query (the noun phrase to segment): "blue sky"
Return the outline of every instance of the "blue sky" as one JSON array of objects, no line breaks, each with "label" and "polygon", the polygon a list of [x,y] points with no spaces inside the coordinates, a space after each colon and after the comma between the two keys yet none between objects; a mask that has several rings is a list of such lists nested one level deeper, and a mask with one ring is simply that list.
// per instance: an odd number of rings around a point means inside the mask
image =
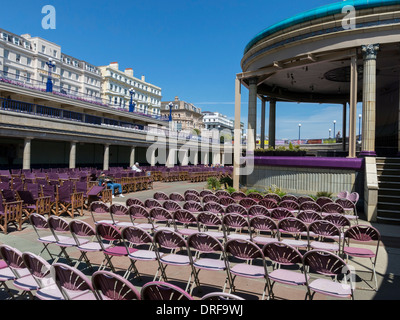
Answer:
[{"label": "blue sky", "polygon": [[[4,3],[0,27],[17,34],[28,33],[54,42],[61,46],[63,52],[96,65],[105,65],[118,60],[121,69],[133,68],[135,77],[145,76],[147,81],[162,88],[163,101],[173,100],[176,95],[182,100],[193,103],[204,111],[218,111],[234,119],[235,75],[241,71],[240,64],[245,46],[256,34],[273,24],[299,13],[337,1],[323,0],[292,1],[286,0],[277,1],[255,0],[244,1],[232,0],[170,0],[155,0],[139,1],[135,0],[95,1],[58,0],[52,1],[18,0],[20,1],[7,1],[6,8]],[[333,120],[337,120],[336,131],[342,128],[342,107],[338,105],[315,105],[291,103],[279,103],[277,107],[277,138],[298,138],[298,123],[302,123],[301,138],[315,138],[328,137],[329,128],[333,129]],[[44,5],[53,5],[56,10],[56,30],[43,30],[41,23],[44,16],[41,12]],[[247,125],[247,89],[242,89],[242,121]]]}]

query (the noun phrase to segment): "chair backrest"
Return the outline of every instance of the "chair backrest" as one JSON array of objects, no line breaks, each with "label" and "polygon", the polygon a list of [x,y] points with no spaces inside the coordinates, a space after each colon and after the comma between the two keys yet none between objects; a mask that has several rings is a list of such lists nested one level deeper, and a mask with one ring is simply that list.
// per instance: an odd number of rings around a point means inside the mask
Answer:
[{"label": "chair backrest", "polygon": [[126,201],[126,206],[128,207],[132,205],[139,205],[143,207],[145,207],[144,202],[136,198],[128,198]]},{"label": "chair backrest", "polygon": [[79,238],[89,237],[93,237],[97,234],[94,228],[86,222],[81,220],[72,220],[69,224],[70,231],[74,238],[78,246],[80,244]]},{"label": "chair backrest", "polygon": [[33,253],[26,251],[22,253],[22,259],[26,268],[27,268],[40,287],[48,286],[55,283],[50,273],[51,265],[48,261],[41,257]]},{"label": "chair backrest", "polygon": [[213,194],[208,194],[210,195],[205,195],[203,198],[203,203],[207,203],[212,202],[217,203],[219,202],[219,198]]},{"label": "chair backrest", "polygon": [[247,210],[249,215],[252,216],[256,216],[260,215],[265,216],[269,216],[270,214],[267,208],[263,206],[259,205],[256,205],[251,207]]},{"label": "chair backrest", "polygon": [[375,228],[371,226],[365,225],[357,225],[352,227],[351,227],[347,230],[346,231],[344,235],[345,238],[352,239],[361,242],[379,241],[381,240],[381,236],[379,231]]},{"label": "chair backrest", "polygon": [[162,206],[158,200],[152,199],[146,199],[144,203],[145,207],[149,209],[156,208],[162,208]]},{"label": "chair backrest", "polygon": [[342,236],[340,229],[337,226],[330,222],[325,220],[319,220],[312,223],[308,226],[308,229],[309,233],[313,233],[322,237],[328,238],[339,237],[339,243]]},{"label": "chair backrest", "polygon": [[236,295],[228,293],[220,292],[215,292],[204,295],[201,299],[201,300],[207,301],[216,300],[222,301],[237,300],[245,300],[245,299]]},{"label": "chair backrest", "polygon": [[336,203],[343,207],[345,209],[351,209],[355,210],[356,208],[356,207],[355,203],[347,199],[338,199],[334,202]]},{"label": "chair backrest", "polygon": [[101,270],[95,272],[92,277],[92,284],[93,288],[97,294],[97,297],[101,300],[140,300],[140,293],[133,284],[123,277],[117,274],[107,271]]},{"label": "chair backrest", "polygon": [[102,242],[103,239],[110,242],[120,242],[122,241],[122,237],[121,232],[118,228],[110,224],[102,222],[101,222],[97,224],[96,224],[95,228],[96,234],[98,238],[99,243],[103,243]]},{"label": "chair backrest", "polygon": [[94,292],[94,290],[90,280],[87,276],[77,269],[73,267],[66,264],[60,263],[53,263],[51,267],[51,273],[56,284],[63,295],[65,300],[70,300],[77,296],[87,292]]},{"label": "chair backrest", "polygon": [[347,228],[351,226],[351,223],[349,219],[343,215],[342,214],[338,214],[332,213],[334,214],[329,214],[324,217],[323,218],[322,220],[328,221],[340,228]]},{"label": "chair backrest", "polygon": [[250,227],[255,231],[259,231],[276,232],[278,228],[277,225],[274,220],[273,221],[270,217],[264,216],[260,216],[260,215],[254,217],[250,219]]},{"label": "chair backrest", "polygon": [[300,210],[303,211],[311,210],[317,212],[321,212],[321,206],[314,201],[305,201],[300,204]]},{"label": "chair backrest", "polygon": [[201,232],[196,232],[198,233],[191,234],[187,239],[187,243],[189,250],[193,249],[201,253],[212,253],[216,252],[223,253],[224,248],[220,241],[214,237],[205,233]]},{"label": "chair backrest", "polygon": [[302,221],[294,217],[289,217],[279,220],[278,225],[278,230],[282,233],[288,233],[294,235],[299,235],[302,233],[307,233],[308,228],[306,224]]},{"label": "chair backrest", "polygon": [[[206,211],[219,214],[224,214],[225,212],[224,208],[218,203],[216,202],[206,202],[203,206],[203,210]],[[207,195],[206,197],[208,197]]]},{"label": "chair backrest", "polygon": [[257,202],[258,202],[263,199],[263,197],[260,193],[254,192],[250,192],[247,196],[247,197],[252,199],[256,201]]},{"label": "chair backrest", "polygon": [[175,224],[175,226],[177,222],[182,224],[185,225],[196,225],[197,227],[197,221],[196,217],[193,213],[189,211],[184,209],[180,209],[172,213],[173,220]]},{"label": "chair backrest", "polygon": [[153,196],[154,199],[157,200],[162,200],[160,201],[168,200],[169,198],[167,194],[163,192],[159,191],[160,192],[155,192]]},{"label": "chair backrest", "polygon": [[22,258],[22,252],[21,252],[17,249],[8,245],[4,244],[0,245],[0,257],[5,261],[9,268],[10,268],[17,278],[19,278],[24,274],[20,272],[26,268]]},{"label": "chair backrest", "polygon": [[139,227],[135,226],[130,226],[123,228],[121,231],[121,235],[123,239],[125,244],[127,245],[131,244],[135,246],[138,246],[146,244],[152,244],[153,242],[153,237],[147,232]]},{"label": "chair backrest", "polygon": [[49,229],[47,219],[41,215],[39,214],[33,213],[29,215],[29,219],[30,223],[36,231],[41,230],[47,230]]},{"label": "chair backrest", "polygon": [[326,204],[329,203],[335,202],[330,198],[328,197],[320,197],[316,199],[316,203],[321,207]]},{"label": "chair backrest", "polygon": [[258,204],[258,205],[263,206],[268,209],[273,209],[278,207],[277,201],[275,199],[269,198],[265,198],[261,200],[260,200]]},{"label": "chair backrest", "polygon": [[299,206],[298,203],[292,200],[285,200],[280,202],[279,207],[289,209],[291,211],[299,210]]},{"label": "chair backrest", "polygon": [[235,201],[233,198],[224,196],[220,196],[222,197],[219,197],[219,204],[224,205],[222,206],[227,206],[236,202]]},{"label": "chair backrest", "polygon": [[248,212],[248,210],[243,206],[237,203],[236,203],[228,205],[225,209],[225,213],[234,213],[247,216]]},{"label": "chair backrest", "polygon": [[226,197],[231,198],[231,196],[229,192],[225,190],[218,190],[215,192],[215,196],[219,197],[217,198]]},{"label": "chair backrest", "polygon": [[172,215],[169,211],[164,208],[160,207],[154,207],[156,208],[152,208],[149,213],[152,220],[152,221],[157,222],[167,222],[171,220],[172,220]]},{"label": "chair backrest", "polygon": [[355,204],[357,204],[357,203],[359,199],[359,194],[357,192],[353,192],[349,194],[348,193],[347,199],[351,201]]},{"label": "chair backrest", "polygon": [[249,198],[244,198],[239,201],[239,204],[246,208],[247,209],[254,205],[256,205],[259,203],[253,199]]},{"label": "chair backrest", "polygon": [[336,203],[332,202],[333,203],[328,203],[323,206],[322,205],[321,212],[328,213],[345,213],[344,208],[340,205]]},{"label": "chair backrest", "polygon": [[295,195],[289,194],[285,194],[287,195],[282,196],[281,201],[289,200],[294,201],[298,202],[297,201],[297,197]]},{"label": "chair backrest", "polygon": [[6,202],[13,202],[17,201],[16,195],[14,191],[12,190],[4,189],[2,192],[4,198]]},{"label": "chair backrest", "polygon": [[89,208],[91,213],[109,213],[110,207],[109,205],[103,202],[99,201],[92,201]]},{"label": "chair backrest", "polygon": [[182,208],[176,201],[172,200],[167,200],[163,202],[163,208],[167,209],[166,210],[174,212],[174,211],[182,209]]},{"label": "chair backrest", "polygon": [[234,229],[235,231],[248,230],[249,230],[249,222],[248,218],[242,215],[234,213],[226,213],[222,218],[222,224],[224,228],[225,231],[229,232],[230,229]]},{"label": "chair backrest", "polygon": [[204,196],[200,194],[203,192],[209,192],[213,193],[209,190],[204,190],[200,192],[196,191],[198,190],[191,189],[189,189],[184,192],[184,196],[187,196],[185,195],[190,193],[195,195],[199,197],[202,196],[200,197]]},{"label": "chair backrest", "polygon": [[170,194],[169,198],[170,200],[182,202],[186,200],[185,199],[184,196],[179,193],[175,192],[174,192]]},{"label": "chair backrest", "polygon": [[242,199],[246,198],[246,194],[244,192],[240,191],[235,191],[231,193],[231,196],[234,200],[238,201]]},{"label": "chair backrest", "polygon": [[224,246],[224,252],[234,257],[243,261],[252,261],[260,258],[265,261],[263,252],[256,244],[250,241],[241,239],[231,239],[226,242]]},{"label": "chair backrest", "polygon": [[306,252],[303,256],[303,264],[306,268],[308,266],[311,270],[319,274],[327,276],[337,276],[343,274],[349,274],[350,270],[344,260],[335,254],[334,253],[322,250],[312,250]]},{"label": "chair backrest", "polygon": [[160,230],[155,232],[153,239],[154,239],[154,243],[159,247],[156,248],[163,248],[167,249],[172,250],[183,248],[186,248],[187,246],[186,240],[179,234],[176,232],[168,230]]},{"label": "chair backrest", "polygon": [[197,213],[198,212],[202,212],[203,210],[203,206],[198,202],[192,201],[188,201],[183,204],[183,209],[188,210],[188,211]]},{"label": "chair backrest", "polygon": [[269,193],[265,195],[264,198],[265,199],[272,199],[276,201],[278,203],[282,202],[281,201],[281,197],[277,194],[273,193]]},{"label": "chair backrest", "polygon": [[347,198],[349,194],[349,192],[347,191],[342,191],[337,194],[337,198],[347,199]]},{"label": "chair backrest", "polygon": [[279,242],[274,242],[265,245],[262,250],[263,250],[264,256],[272,261],[281,265],[287,265],[300,264],[302,263],[303,255],[295,248],[287,244]]},{"label": "chair backrest", "polygon": [[307,224],[309,224],[313,222],[318,220],[322,220],[322,216],[317,212],[313,210],[303,210],[305,211],[301,211],[296,217],[298,219],[302,221]]},{"label": "chair backrest", "polygon": [[31,192],[29,191],[25,191],[21,190],[17,192],[21,200],[24,201],[24,205],[32,205],[36,204],[36,201],[33,196]]},{"label": "chair backrest", "polygon": [[285,208],[283,208],[277,207],[279,208],[272,209],[271,214],[271,218],[278,220],[284,219],[285,218],[294,217],[294,214],[289,210]]},{"label": "chair backrest", "polygon": [[60,217],[56,216],[50,216],[47,221],[50,229],[53,233],[56,238],[58,238],[57,233],[70,233],[69,224],[66,220]]},{"label": "chair backrest", "polygon": [[217,214],[209,212],[201,212],[197,215],[196,219],[197,217],[198,226],[213,227],[217,227],[222,226],[222,220]]},{"label": "chair backrest", "polygon": [[142,300],[163,300],[167,301],[178,300],[194,300],[194,298],[182,289],[176,286],[169,283],[157,281],[153,281],[145,284],[142,288],[140,294]]},{"label": "chair backrest", "polygon": [[132,205],[128,207],[130,217],[134,219],[149,219],[150,217],[150,215],[148,211],[143,206],[137,205]]},{"label": "chair backrest", "polygon": [[315,202],[315,199],[311,198],[313,197],[307,196],[299,196],[297,200],[297,201],[299,204],[300,206],[303,202],[312,201],[310,202]]},{"label": "chair backrest", "polygon": [[110,213],[113,217],[113,215],[120,216],[130,215],[129,214],[129,212],[128,207],[127,207],[123,204],[117,203],[113,203],[110,207]]}]

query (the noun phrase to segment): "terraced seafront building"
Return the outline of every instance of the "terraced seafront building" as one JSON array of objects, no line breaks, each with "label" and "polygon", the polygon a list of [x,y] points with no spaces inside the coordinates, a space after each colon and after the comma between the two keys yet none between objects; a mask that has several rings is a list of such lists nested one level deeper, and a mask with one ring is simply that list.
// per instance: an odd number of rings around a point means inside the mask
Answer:
[{"label": "terraced seafront building", "polygon": [[[242,85],[249,90],[248,123],[249,141],[255,140],[257,132],[257,99],[261,99],[263,114],[265,114],[266,102],[269,102],[269,145],[274,146],[277,123],[275,113],[281,101],[336,104],[343,109],[343,134],[348,133],[348,158],[294,158],[254,157],[254,173],[243,177],[242,183],[255,187],[262,188],[275,184],[290,192],[313,194],[319,191],[329,191],[335,193],[345,190],[360,192],[364,213],[369,221],[391,221],[400,219],[399,185],[400,163],[397,157],[400,150],[399,117],[400,101],[400,0],[356,0],[335,3],[302,13],[267,28],[251,39],[245,49],[241,64],[242,71],[236,75],[236,102],[235,123],[237,127],[240,122],[240,100]],[[356,152],[357,121],[356,104],[362,102],[362,133],[361,152]],[[265,133],[265,117],[261,121],[261,138]],[[237,169],[241,151],[237,149],[235,153]],[[235,170],[235,187],[239,185],[239,176]],[[346,122],[348,112],[350,119]]]}]

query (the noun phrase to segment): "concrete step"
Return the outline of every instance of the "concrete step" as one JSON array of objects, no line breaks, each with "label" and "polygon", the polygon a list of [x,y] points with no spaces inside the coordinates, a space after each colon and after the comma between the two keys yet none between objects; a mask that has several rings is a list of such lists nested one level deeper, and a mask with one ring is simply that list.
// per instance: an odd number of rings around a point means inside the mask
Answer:
[{"label": "concrete step", "polygon": [[377,218],[378,222],[385,223],[395,224],[399,223],[400,225],[400,211],[378,209],[377,212]]},{"label": "concrete step", "polygon": [[[378,201],[378,210],[385,210],[397,212],[400,214],[400,203],[390,202],[382,202]],[[400,219],[400,216],[399,217]]]},{"label": "concrete step", "polygon": [[400,197],[400,189],[389,188],[385,187],[380,187],[379,185],[379,195],[384,195],[395,196]]}]

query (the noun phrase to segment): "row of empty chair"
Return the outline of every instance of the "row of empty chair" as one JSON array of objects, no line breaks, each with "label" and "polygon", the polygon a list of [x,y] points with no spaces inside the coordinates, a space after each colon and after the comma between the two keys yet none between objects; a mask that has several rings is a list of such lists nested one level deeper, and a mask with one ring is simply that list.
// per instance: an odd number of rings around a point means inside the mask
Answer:
[{"label": "row of empty chair", "polygon": [[[200,286],[200,270],[218,271],[226,274],[221,279],[222,291],[235,292],[235,278],[240,277],[265,279],[265,287],[261,294],[263,298],[267,295],[270,299],[274,297],[273,288],[274,283],[294,284],[305,288],[307,297],[311,298],[315,292],[323,293],[337,297],[353,297],[353,286],[329,282],[320,283],[319,278],[311,281],[307,268],[301,268],[302,265],[325,274],[329,273],[334,276],[341,276],[344,271],[347,281],[351,269],[334,247],[327,246],[332,242],[325,242],[323,238],[331,238],[331,234],[326,234],[326,223],[316,222],[315,226],[321,224],[323,228],[310,228],[313,239],[310,250],[303,250],[301,241],[284,237],[283,234],[292,233],[292,229],[285,230],[285,223],[292,219],[283,219],[276,231],[283,236],[277,238],[266,236],[271,240],[261,243],[244,233],[238,233],[236,224],[231,230],[236,230],[219,239],[216,232],[212,232],[209,228],[202,230],[191,229],[183,223],[172,228],[159,225],[154,221],[150,230],[141,227],[147,223],[147,219],[133,225],[115,224],[97,220],[94,228],[82,221],[72,220],[69,224],[59,217],[50,217],[47,221],[41,216],[34,215],[39,221],[31,224],[45,228],[50,228],[56,241],[50,242],[48,237],[41,237],[46,249],[51,245],[59,245],[60,253],[56,259],[63,256],[70,261],[65,249],[74,247],[82,253],[77,263],[85,262],[88,268],[93,268],[86,254],[95,250],[105,256],[98,270],[108,269],[115,274],[117,267],[113,262],[115,257],[126,257],[131,266],[125,270],[124,278],[140,277],[141,272],[136,262],[155,263],[159,266],[153,280],[168,282],[167,267],[172,266],[186,268],[190,275],[184,291],[191,293],[194,288]],[[342,254],[348,257],[367,257],[365,248],[356,246],[358,242],[377,241],[376,252],[368,250],[368,257],[374,257],[374,267],[379,246],[379,232],[371,227],[355,225],[349,228],[344,234],[345,239]],[[301,266],[295,270],[284,270],[285,266]],[[239,263],[237,259],[244,261],[253,261],[252,265]],[[87,239],[95,237],[95,245]],[[262,220],[272,220],[267,217],[262,217]],[[316,260],[322,265],[315,266]],[[353,239],[357,242],[350,244]],[[279,264],[282,268],[276,268]]]}]

